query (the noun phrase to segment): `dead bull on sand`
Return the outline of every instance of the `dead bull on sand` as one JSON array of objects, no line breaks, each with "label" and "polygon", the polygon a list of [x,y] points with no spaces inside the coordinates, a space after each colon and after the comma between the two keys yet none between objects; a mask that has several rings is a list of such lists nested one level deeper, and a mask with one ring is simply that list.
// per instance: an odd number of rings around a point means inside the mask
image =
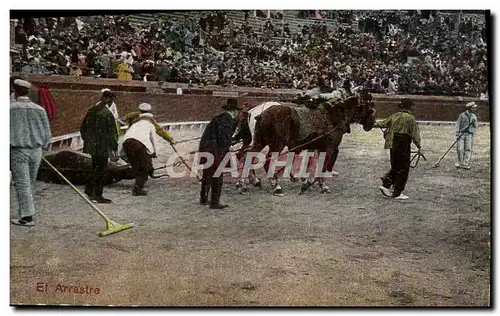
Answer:
[{"label": "dead bull on sand", "polygon": [[[90,155],[70,150],[65,150],[46,155],[44,158],[66,177],[71,183],[78,185],[83,185],[87,183],[92,173],[92,163]],[[107,171],[105,178],[105,185],[107,185],[115,183],[125,179],[135,179],[130,165],[120,165],[112,161],[109,161]],[[42,160],[37,179],[46,182],[60,184],[67,184],[61,178],[46,162]],[[153,178],[159,178],[167,175],[165,174],[159,175],[157,176],[153,174],[149,175]],[[164,169],[161,167],[154,170]]]}]

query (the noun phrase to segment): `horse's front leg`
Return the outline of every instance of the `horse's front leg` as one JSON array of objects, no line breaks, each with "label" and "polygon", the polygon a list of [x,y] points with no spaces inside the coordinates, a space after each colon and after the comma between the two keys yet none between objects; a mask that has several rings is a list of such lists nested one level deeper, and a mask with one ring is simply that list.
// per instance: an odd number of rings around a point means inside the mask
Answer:
[{"label": "horse's front leg", "polygon": [[248,182],[248,179],[241,176],[240,177],[236,183],[236,187],[238,191],[238,193],[244,195],[249,193],[247,182]]},{"label": "horse's front leg", "polygon": [[[246,178],[243,172],[240,172],[240,174],[236,183],[236,190],[237,188],[239,194],[246,194],[248,193],[248,189],[246,183],[245,183],[247,179]],[[237,154],[238,160],[237,159],[238,166],[238,170],[241,171],[243,169],[245,161],[245,157],[240,155],[239,158]]]},{"label": "horse's front leg", "polygon": [[[330,173],[332,177],[336,173],[333,171],[333,167],[335,163],[338,156],[339,151],[337,146],[335,146],[335,148],[328,152],[325,156],[325,157],[322,169],[322,173]],[[316,179],[321,189],[321,193],[333,193],[330,189],[326,184],[326,177],[323,175],[318,175]]]},{"label": "horse's front leg", "polygon": [[332,192],[329,187],[325,184],[325,177],[318,177],[317,180],[318,183],[320,188],[321,188],[321,193],[332,193]]},{"label": "horse's front leg", "polygon": [[[253,169],[249,170],[248,176],[248,180],[249,184],[253,184],[255,187],[262,188],[262,185],[261,180],[256,174],[256,169],[251,168]],[[256,164],[258,163],[258,159],[255,157],[253,157],[252,160],[252,164]],[[266,162],[264,164],[264,169],[267,170],[268,165],[266,160]]]},{"label": "horse's front leg", "polygon": [[251,169],[249,175],[249,183],[253,184],[255,187],[262,188],[262,183],[260,178],[258,177],[257,176],[255,170]]},{"label": "horse's front leg", "polygon": [[307,178],[309,179],[303,179],[303,183],[304,182],[301,187],[301,192],[298,194],[300,195],[304,194],[307,191],[316,183],[317,179],[311,178]]},{"label": "horse's front leg", "polygon": [[275,173],[275,175],[269,179],[270,183],[273,188],[273,195],[283,197],[284,195],[283,189],[282,188],[278,181],[278,177]]},{"label": "horse's front leg", "polygon": [[304,155],[302,159],[308,159],[306,165],[303,161],[302,169],[305,165],[306,167],[305,172],[306,170],[307,174],[303,174],[301,171],[302,179],[303,183],[301,187],[301,191],[299,195],[303,194],[311,188],[317,181],[315,177],[315,171],[317,163],[317,156],[316,152],[311,153],[307,153],[307,156]]},{"label": "horse's front leg", "polygon": [[284,197],[284,193],[282,188],[278,181],[279,176],[283,174],[283,169],[284,171],[285,167],[282,167],[274,172],[272,176],[269,180],[272,188],[273,188],[273,195],[282,197],[283,195]]},{"label": "horse's front leg", "polygon": [[[303,177],[300,176],[300,170],[296,170],[295,167],[291,167],[289,175],[290,179],[291,182],[296,183],[302,180],[303,181],[305,181]],[[294,162],[296,158],[300,156],[300,153],[296,152],[294,156]],[[299,174],[298,176],[296,175]]]},{"label": "horse's front leg", "polygon": [[[285,196],[282,188],[278,181],[279,176],[286,174],[285,171],[292,169],[293,163],[294,153],[288,153],[286,163],[281,162],[280,165],[282,166],[276,166],[276,164],[279,160],[279,153],[282,151],[274,150],[270,150],[267,157],[273,157],[267,160],[265,166],[265,170],[268,175],[270,183],[273,189],[273,195],[278,196]],[[274,168],[270,168],[271,160],[274,160],[273,167]],[[270,170],[273,174],[271,176]],[[290,174],[290,172],[287,173]]]}]

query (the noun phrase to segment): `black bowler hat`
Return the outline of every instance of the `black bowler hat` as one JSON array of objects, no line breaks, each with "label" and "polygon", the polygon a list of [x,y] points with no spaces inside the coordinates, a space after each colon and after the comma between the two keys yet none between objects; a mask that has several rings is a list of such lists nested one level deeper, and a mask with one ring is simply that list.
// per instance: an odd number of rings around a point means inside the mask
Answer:
[{"label": "black bowler hat", "polygon": [[111,91],[108,89],[104,89],[102,96],[104,97],[108,97],[114,99],[116,99],[116,95]]},{"label": "black bowler hat", "polygon": [[241,110],[244,108],[240,105],[238,105],[238,103],[237,99],[230,98],[229,100],[228,98],[226,104],[221,107],[225,110]]}]

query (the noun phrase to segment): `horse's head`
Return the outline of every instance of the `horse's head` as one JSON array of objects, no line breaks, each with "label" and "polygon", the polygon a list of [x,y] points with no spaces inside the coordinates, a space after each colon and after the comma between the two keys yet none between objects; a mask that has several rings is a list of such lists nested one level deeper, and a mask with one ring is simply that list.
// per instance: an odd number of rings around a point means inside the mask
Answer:
[{"label": "horse's head", "polygon": [[365,131],[370,131],[373,127],[375,123],[375,115],[376,111],[375,109],[375,105],[373,101],[372,95],[366,91],[361,91],[359,95],[358,114],[359,120],[356,122],[362,125]]},{"label": "horse's head", "polygon": [[364,130],[368,131],[372,129],[375,122],[374,114],[375,114],[374,104],[371,100],[371,95],[362,94],[360,97],[352,96],[342,101],[340,100],[332,100],[325,103],[329,113],[331,122],[335,124],[342,122],[349,124],[354,123],[358,123],[362,125]]}]

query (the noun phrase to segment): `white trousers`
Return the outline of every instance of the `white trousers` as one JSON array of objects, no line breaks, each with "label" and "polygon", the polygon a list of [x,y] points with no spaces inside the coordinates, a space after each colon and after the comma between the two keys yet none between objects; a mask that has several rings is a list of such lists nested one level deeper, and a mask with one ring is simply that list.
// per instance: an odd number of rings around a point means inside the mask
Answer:
[{"label": "white trousers", "polygon": [[36,213],[34,199],[34,194],[35,184],[39,167],[42,159],[42,148],[36,148],[32,149],[28,148],[10,148],[10,167],[12,174],[12,179],[14,182],[19,204],[19,217],[33,216]]},{"label": "white trousers", "polygon": [[460,138],[457,143],[457,149],[458,163],[461,165],[469,165],[472,153],[473,135],[468,133],[464,133]]}]

